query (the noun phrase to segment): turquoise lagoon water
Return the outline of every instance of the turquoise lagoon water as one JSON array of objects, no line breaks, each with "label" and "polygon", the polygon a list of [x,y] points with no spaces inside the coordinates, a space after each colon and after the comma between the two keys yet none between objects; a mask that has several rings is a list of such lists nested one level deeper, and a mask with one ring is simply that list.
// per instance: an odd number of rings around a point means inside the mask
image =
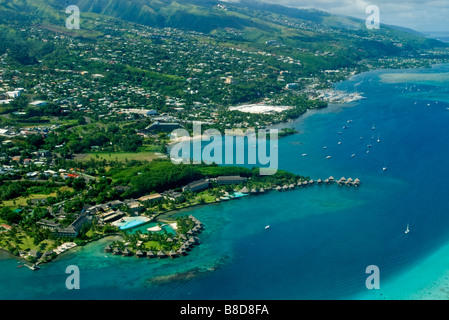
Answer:
[{"label": "turquoise lagoon water", "polygon": [[[411,299],[448,298],[449,214],[447,160],[449,156],[449,111],[447,78],[449,66],[443,65],[431,69],[374,71],[362,74],[336,85],[337,89],[363,92],[367,99],[356,103],[329,106],[326,110],[311,111],[289,125],[301,132],[279,140],[279,168],[318,179],[331,176],[359,178],[362,183],[360,188],[318,185],[286,192],[273,192],[180,211],[173,215],[193,215],[204,224],[206,230],[199,236],[201,243],[188,256],[177,259],[154,260],[112,256],[103,252],[107,239],[70,250],[37,271],[17,267],[17,260],[3,255],[0,259],[0,299],[327,299]],[[380,272],[380,290],[367,290],[365,268],[370,265],[378,265]],[[80,270],[80,290],[66,290],[67,265],[77,265]],[[404,233],[408,223],[411,231]]]}]

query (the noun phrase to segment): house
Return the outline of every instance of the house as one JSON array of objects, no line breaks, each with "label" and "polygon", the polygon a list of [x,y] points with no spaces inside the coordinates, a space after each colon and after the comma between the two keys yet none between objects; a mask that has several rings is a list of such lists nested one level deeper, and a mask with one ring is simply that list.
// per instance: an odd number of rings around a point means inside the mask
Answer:
[{"label": "house", "polygon": [[0,129],[0,136],[7,136],[7,137],[12,135],[14,134],[13,131],[12,131],[8,129]]},{"label": "house", "polygon": [[183,191],[188,191],[195,192],[204,190],[210,187],[210,182],[206,180],[199,180],[190,183],[187,185],[183,187]]},{"label": "house", "polygon": [[48,103],[46,101],[42,101],[38,100],[39,101],[34,101],[29,104],[35,107],[39,107],[46,106]]},{"label": "house", "polygon": [[33,258],[38,259],[42,256],[42,253],[38,252],[40,251],[34,250],[30,250],[29,252],[29,256]]},{"label": "house", "polygon": [[9,98],[14,99],[20,97],[21,91],[15,90],[14,91],[10,91],[6,92],[6,96]]}]

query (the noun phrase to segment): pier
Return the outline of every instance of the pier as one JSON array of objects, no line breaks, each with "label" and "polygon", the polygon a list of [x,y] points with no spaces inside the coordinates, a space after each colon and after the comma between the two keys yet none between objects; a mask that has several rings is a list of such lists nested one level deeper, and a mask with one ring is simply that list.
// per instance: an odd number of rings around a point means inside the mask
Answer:
[{"label": "pier", "polygon": [[330,176],[329,178],[324,179],[317,179],[316,181],[312,179],[306,180],[304,179],[300,180],[295,184],[286,185],[280,186],[280,185],[272,187],[272,190],[281,191],[285,191],[292,190],[296,188],[301,188],[316,185],[328,185],[336,183],[341,186],[345,185],[346,186],[352,186],[356,187],[360,186],[361,182],[359,178],[354,179],[350,178],[347,179],[343,177],[336,181],[334,177]]}]

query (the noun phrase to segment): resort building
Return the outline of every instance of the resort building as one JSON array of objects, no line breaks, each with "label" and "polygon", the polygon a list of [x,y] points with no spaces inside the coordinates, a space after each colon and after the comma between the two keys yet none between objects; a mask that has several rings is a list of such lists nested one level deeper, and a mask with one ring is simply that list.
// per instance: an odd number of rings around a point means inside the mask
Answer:
[{"label": "resort building", "polygon": [[199,181],[195,181],[183,187],[183,191],[187,191],[196,192],[204,190],[210,187],[210,182],[206,180],[197,180]]},{"label": "resort building", "polygon": [[161,194],[157,193],[156,194],[152,194],[141,197],[137,199],[140,202],[144,202],[151,203],[156,201],[164,199],[163,198],[163,196]]},{"label": "resort building", "polygon": [[217,184],[222,185],[230,185],[239,184],[245,182],[247,178],[242,177],[238,176],[218,176],[216,180]]},{"label": "resort building", "polygon": [[145,209],[144,205],[137,201],[135,201],[127,203],[127,205],[132,214],[139,214],[145,211]]},{"label": "resort building", "polygon": [[111,211],[113,210],[102,213],[98,216],[104,223],[108,223],[113,222],[125,216],[125,213],[119,210],[115,211]]}]

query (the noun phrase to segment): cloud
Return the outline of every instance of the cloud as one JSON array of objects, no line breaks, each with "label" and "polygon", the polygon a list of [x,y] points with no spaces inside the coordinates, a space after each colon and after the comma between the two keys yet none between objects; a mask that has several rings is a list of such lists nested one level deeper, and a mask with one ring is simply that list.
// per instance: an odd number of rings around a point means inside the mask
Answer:
[{"label": "cloud", "polygon": [[268,3],[279,4],[297,8],[314,8],[334,14],[351,16],[364,19],[368,17],[365,11],[369,5],[375,5],[379,7],[381,16],[381,23],[396,25],[407,27],[420,31],[445,30],[449,29],[449,1],[447,0],[261,0]]}]

